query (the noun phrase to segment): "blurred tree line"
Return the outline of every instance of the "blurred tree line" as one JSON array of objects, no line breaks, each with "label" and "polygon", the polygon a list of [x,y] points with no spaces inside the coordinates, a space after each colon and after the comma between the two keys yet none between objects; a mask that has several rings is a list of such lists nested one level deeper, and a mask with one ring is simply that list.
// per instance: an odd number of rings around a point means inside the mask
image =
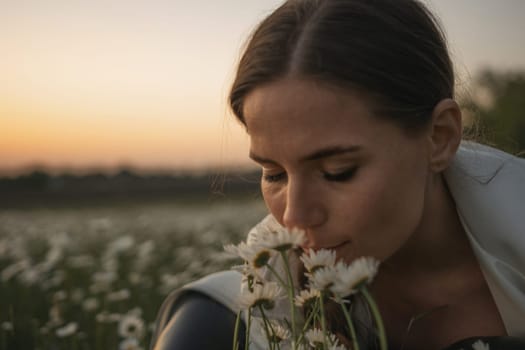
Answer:
[{"label": "blurred tree line", "polygon": [[177,174],[153,174],[147,175],[128,170],[122,170],[113,175],[98,173],[82,175],[66,174],[52,175],[42,170],[35,170],[29,173],[14,177],[0,177],[0,209],[31,206],[69,205],[91,205],[109,203],[127,203],[164,200],[171,201],[205,200],[227,198],[257,198],[259,193],[259,186],[260,170],[249,170],[219,174],[215,171],[204,172],[181,172]]},{"label": "blurred tree line", "polygon": [[[467,120],[467,135],[471,135],[475,140],[523,157],[525,149],[525,72],[498,72],[491,70],[485,70],[479,73],[474,80],[472,88],[468,96],[460,102]],[[473,123],[469,125],[469,120]]]}]

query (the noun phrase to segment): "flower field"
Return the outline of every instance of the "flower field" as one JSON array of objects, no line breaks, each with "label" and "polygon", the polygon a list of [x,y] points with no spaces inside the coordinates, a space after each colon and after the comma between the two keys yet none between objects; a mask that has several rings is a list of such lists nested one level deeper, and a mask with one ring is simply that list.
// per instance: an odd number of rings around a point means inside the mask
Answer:
[{"label": "flower field", "polygon": [[247,231],[265,215],[265,209],[261,201],[237,201],[197,204],[152,204],[141,206],[122,206],[43,210],[0,210],[0,350],[33,349],[77,349],[81,350],[100,349],[147,349],[157,311],[162,301],[170,291],[199,276],[230,267],[232,262],[223,251],[223,245],[237,242],[244,238]]}]

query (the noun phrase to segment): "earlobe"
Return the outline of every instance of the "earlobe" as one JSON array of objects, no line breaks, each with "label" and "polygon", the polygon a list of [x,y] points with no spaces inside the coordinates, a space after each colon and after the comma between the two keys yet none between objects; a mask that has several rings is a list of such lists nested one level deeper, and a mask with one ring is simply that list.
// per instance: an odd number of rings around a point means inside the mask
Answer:
[{"label": "earlobe", "polygon": [[440,172],[444,170],[448,167],[458,148],[462,137],[462,126],[461,111],[456,101],[452,99],[448,98],[440,101],[435,107],[432,114],[430,140],[431,146],[430,167],[433,172]]}]

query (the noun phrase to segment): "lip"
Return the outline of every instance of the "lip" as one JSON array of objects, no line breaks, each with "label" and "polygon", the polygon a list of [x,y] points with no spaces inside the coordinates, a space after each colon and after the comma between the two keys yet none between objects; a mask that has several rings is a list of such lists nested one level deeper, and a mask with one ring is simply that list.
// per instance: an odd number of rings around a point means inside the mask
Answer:
[{"label": "lip", "polygon": [[328,248],[329,249],[333,249],[335,250],[345,245],[351,241],[345,241],[335,246]]},{"label": "lip", "polygon": [[308,251],[311,249],[315,251],[318,251],[322,249],[338,251],[349,243],[351,242],[349,241],[345,241],[336,245],[330,246],[323,246],[319,247],[313,246],[308,246],[302,247],[303,251]]},{"label": "lip", "polygon": [[347,247],[349,246],[351,242],[349,241],[345,241],[341,243],[329,249],[331,249],[335,251],[337,256],[340,257],[344,256],[344,252],[345,252]]}]

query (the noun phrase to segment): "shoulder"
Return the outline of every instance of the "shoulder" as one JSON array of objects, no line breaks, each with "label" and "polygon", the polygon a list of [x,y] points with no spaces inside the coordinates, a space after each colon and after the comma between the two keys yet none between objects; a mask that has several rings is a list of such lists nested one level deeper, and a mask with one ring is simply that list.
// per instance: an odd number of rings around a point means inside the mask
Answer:
[{"label": "shoulder", "polygon": [[461,146],[452,164],[445,173],[445,179],[456,206],[457,211],[481,266],[508,332],[512,335],[525,334],[522,321],[525,316],[525,276],[522,271],[525,264],[525,200],[525,160],[489,147],[471,143],[466,143]]},{"label": "shoulder", "polygon": [[203,294],[192,291],[188,291],[177,298],[174,303],[168,321],[164,324],[158,324],[159,330],[153,337],[151,347],[156,350],[183,349],[202,349],[227,350],[232,349],[232,343],[235,328],[238,327],[240,344],[244,344],[244,324],[238,320],[236,314],[217,301]]},{"label": "shoulder", "polygon": [[240,293],[241,279],[242,277],[240,273],[236,271],[221,271],[204,277],[183,287],[183,290],[193,290],[204,294],[216,300],[227,307],[236,313],[238,310],[237,300]]},{"label": "shoulder", "polygon": [[195,281],[185,285],[181,288],[170,293],[163,303],[159,312],[159,316],[169,314],[169,311],[180,297],[187,292],[197,292],[217,301],[224,305],[234,312],[238,312],[237,299],[240,292],[241,278],[241,274],[235,271],[220,271],[222,272],[213,273]]},{"label": "shoulder", "polygon": [[445,179],[453,197],[459,208],[470,206],[480,209],[485,206],[489,206],[492,213],[495,209],[494,204],[501,205],[507,210],[514,212],[513,208],[519,208],[524,209],[525,187],[525,160],[499,150],[475,143],[463,142],[449,168],[444,173]]},{"label": "shoulder", "polygon": [[[151,341],[152,346],[158,342],[161,337],[165,338],[165,334],[169,334],[170,342],[176,341],[186,341],[187,337],[175,336],[175,334],[184,333],[180,329],[186,329],[189,325],[197,323],[202,327],[206,324],[206,320],[215,322],[218,316],[224,319],[228,318],[231,324],[232,316],[238,312],[237,299],[240,292],[241,276],[238,272],[232,271],[221,271],[204,277],[186,285],[179,289],[174,291],[167,296],[159,310],[155,324],[155,330]],[[178,317],[181,321],[176,325],[172,325],[175,314],[179,315],[193,315],[193,317]],[[202,317],[197,317],[195,311],[204,309],[210,312],[217,310],[213,313],[199,313]]]},{"label": "shoulder", "polygon": [[[452,182],[473,180],[482,184],[489,184],[497,175],[514,176],[518,179],[522,179],[525,174],[525,159],[517,157],[497,149],[484,145],[472,142],[463,142],[450,166],[445,172],[445,176],[447,180]],[[500,174],[501,170],[507,170]]]},{"label": "shoulder", "polygon": [[525,160],[495,149],[477,144],[469,143],[463,144],[451,166],[444,174],[450,192],[456,204],[456,207],[466,229],[489,251],[502,247],[503,242],[517,244],[521,247],[525,247],[525,236],[522,231],[525,224],[525,172]]}]

